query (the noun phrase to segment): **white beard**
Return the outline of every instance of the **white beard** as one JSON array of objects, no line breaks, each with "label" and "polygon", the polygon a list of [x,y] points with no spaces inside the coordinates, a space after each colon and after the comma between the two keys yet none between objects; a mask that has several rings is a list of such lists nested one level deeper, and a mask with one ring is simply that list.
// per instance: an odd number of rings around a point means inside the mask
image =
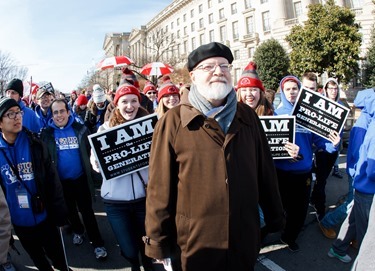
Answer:
[{"label": "white beard", "polygon": [[232,85],[227,82],[216,82],[209,84],[204,83],[196,82],[196,88],[200,94],[201,95],[209,101],[214,100],[221,100],[225,99],[232,89]]}]

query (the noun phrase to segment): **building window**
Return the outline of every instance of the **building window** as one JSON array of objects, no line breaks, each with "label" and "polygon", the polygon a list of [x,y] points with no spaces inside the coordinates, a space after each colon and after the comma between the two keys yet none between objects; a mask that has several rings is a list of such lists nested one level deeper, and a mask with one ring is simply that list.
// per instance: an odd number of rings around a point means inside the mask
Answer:
[{"label": "building window", "polygon": [[183,17],[183,22],[186,22],[186,14],[184,14]]},{"label": "building window", "polygon": [[270,22],[269,11],[265,12],[262,13],[263,29],[265,31],[269,31],[271,30],[270,26]]},{"label": "building window", "polygon": [[219,10],[219,18],[220,20],[225,18],[224,9],[225,8],[223,8]]},{"label": "building window", "polygon": [[180,24],[180,18],[177,18],[177,26],[181,25]]},{"label": "building window", "polygon": [[226,31],[226,27],[225,26],[221,26],[219,29],[220,33],[220,41],[224,43],[225,43],[225,42],[227,39]]},{"label": "building window", "polygon": [[191,23],[191,30],[192,32],[195,31],[195,23],[193,23],[195,22]]},{"label": "building window", "polygon": [[168,25],[166,25],[165,29],[165,33],[169,32],[168,31]]},{"label": "building window", "polygon": [[192,50],[196,49],[196,40],[194,36],[191,40],[192,48]]},{"label": "building window", "polygon": [[208,8],[211,8],[212,6],[212,0],[208,0]]},{"label": "building window", "polygon": [[201,34],[199,38],[200,40],[200,45],[206,44],[205,43],[205,41],[204,36],[206,35],[202,34]]},{"label": "building window", "polygon": [[240,50],[234,50],[233,55],[234,55],[234,59],[240,59]]},{"label": "building window", "polygon": [[249,16],[251,17],[247,17],[246,20],[246,33],[250,35],[254,33],[254,23],[253,16]]},{"label": "building window", "polygon": [[224,1],[222,0],[218,0],[218,3],[222,3]]},{"label": "building window", "polygon": [[204,21],[202,17],[200,20],[199,18],[199,27],[200,29],[204,27]]},{"label": "building window", "polygon": [[180,38],[180,30],[177,30],[177,38]]},{"label": "building window", "polygon": [[187,53],[188,51],[187,41],[184,41],[183,44],[184,53]]},{"label": "building window", "polygon": [[190,12],[190,17],[193,18],[194,16],[194,10],[193,8]]},{"label": "building window", "polygon": [[171,29],[175,28],[174,27],[174,22],[171,22]]},{"label": "building window", "polygon": [[209,42],[214,42],[215,40],[214,34],[214,30],[210,30],[209,33]]},{"label": "building window", "polygon": [[248,47],[248,58],[252,58],[254,55],[254,47],[250,47],[249,49]]},{"label": "building window", "polygon": [[188,35],[187,34],[187,26],[185,26],[183,30],[184,32],[184,36]]},{"label": "building window", "polygon": [[213,13],[212,13],[210,14],[209,15],[209,24],[213,23],[214,19],[213,18]]},{"label": "building window", "polygon": [[232,5],[231,3],[231,13],[232,15],[237,13],[237,3],[233,3]]},{"label": "building window", "polygon": [[297,18],[301,16],[302,14],[302,6],[301,2],[295,2],[294,5],[295,18]]},{"label": "building window", "polygon": [[235,40],[239,39],[239,32],[238,27],[238,23],[237,21],[232,23],[232,27],[233,39]]},{"label": "building window", "polygon": [[268,0],[260,0],[260,3],[263,4],[268,2]]},{"label": "building window", "polygon": [[203,6],[201,3],[198,8],[200,14],[201,13],[203,12]]},{"label": "building window", "polygon": [[244,0],[245,5],[245,9],[249,9],[252,8],[252,0]]}]

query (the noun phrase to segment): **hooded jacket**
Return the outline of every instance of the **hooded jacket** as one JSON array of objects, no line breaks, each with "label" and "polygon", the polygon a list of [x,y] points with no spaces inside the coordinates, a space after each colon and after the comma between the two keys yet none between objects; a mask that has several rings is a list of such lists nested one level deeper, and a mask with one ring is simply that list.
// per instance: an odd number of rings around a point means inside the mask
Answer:
[{"label": "hooded jacket", "polygon": [[[70,179],[77,179],[80,175],[76,176],[68,169],[73,167],[72,166],[73,163],[80,163],[81,167],[80,167],[84,172],[90,188],[92,196],[95,196],[94,189],[94,185],[91,174],[92,170],[89,158],[90,152],[90,145],[88,139],[89,132],[87,127],[82,124],[77,122],[74,117],[70,116],[67,125],[61,129],[55,125],[52,119],[49,122],[48,127],[42,130],[41,135],[42,140],[46,143],[50,153],[52,161],[59,169],[66,172],[61,173],[60,171],[60,176],[63,182],[63,178]],[[74,138],[76,136],[78,145],[78,156],[74,158],[70,159],[64,159],[64,165],[60,165],[58,154],[59,150],[57,149],[56,142],[56,138],[63,138],[69,136]],[[75,166],[75,169],[80,168]]]},{"label": "hooded jacket", "polygon": [[[14,146],[11,146],[0,136],[0,166],[1,170],[0,175],[0,180],[5,192],[6,197],[13,224],[17,226],[32,227],[46,220],[48,216],[54,221],[56,225],[61,226],[66,225],[67,209],[64,201],[62,188],[57,171],[51,160],[45,144],[31,132],[25,128],[18,134]],[[30,191],[33,194],[39,194],[46,208],[42,213],[34,213],[32,208],[20,208],[16,191],[22,189],[25,196],[27,196],[30,205],[31,199]],[[3,151],[14,164],[17,169],[22,179],[22,184],[18,179],[11,169]],[[29,191],[24,188],[25,184],[28,187]]]},{"label": "hooded jacket", "polygon": [[[299,155],[303,157],[302,160],[290,162],[290,159],[279,159],[274,161],[276,168],[286,171],[292,171],[298,174],[306,173],[311,171],[312,167],[313,149],[313,144],[319,149],[325,150],[330,153],[337,151],[337,148],[329,141],[320,136],[317,135],[298,125],[296,125],[295,141],[294,143],[300,147]],[[287,100],[282,87],[284,81],[289,78],[290,78],[298,82],[300,81],[294,76],[285,76],[280,82],[280,88],[281,106],[275,110],[275,115],[291,115],[294,106],[291,102]],[[299,88],[301,85],[299,82]]]},{"label": "hooded jacket", "polygon": [[31,131],[37,133],[40,131],[40,126],[37,118],[34,111],[26,106],[24,102],[21,99],[18,103],[20,107],[20,108],[24,113],[22,123],[22,125]]},{"label": "hooded jacket", "polygon": [[375,89],[367,89],[365,90],[359,91],[354,101],[355,107],[361,109],[361,113],[352,128],[350,132],[349,143],[347,151],[347,164],[346,171],[350,176],[354,177],[355,170],[355,166],[358,160],[359,156],[359,150],[363,141],[365,136],[368,129],[369,124],[371,120],[375,115]]},{"label": "hooded jacket", "polygon": [[[364,124],[368,123],[367,130],[362,127],[362,131],[357,133],[352,140],[359,146],[358,142],[363,142],[360,146],[358,156],[358,161],[354,166],[355,172],[354,176],[353,185],[354,189],[360,192],[367,194],[375,194],[375,113],[375,94],[373,89],[371,90],[365,90],[363,94],[359,98],[355,100],[355,103],[359,104],[364,106],[362,110],[364,110],[365,117],[361,120],[359,124]],[[365,133],[363,139],[359,138],[359,134],[363,136],[363,133]],[[361,100],[364,103],[360,103]],[[365,99],[361,98],[365,97]]]},{"label": "hooded jacket", "polygon": [[152,140],[150,160],[150,179],[147,191],[146,212],[146,233],[149,239],[146,240],[146,255],[157,259],[170,257],[178,250],[176,257],[181,259],[182,270],[222,270],[253,270],[260,247],[260,224],[258,205],[263,209],[267,226],[271,233],[283,229],[285,220],[278,188],[277,177],[267,141],[258,116],[248,105],[238,103],[234,118],[226,135],[222,130],[216,120],[206,117],[183,98],[181,104],[171,109],[160,119],[156,125]]}]

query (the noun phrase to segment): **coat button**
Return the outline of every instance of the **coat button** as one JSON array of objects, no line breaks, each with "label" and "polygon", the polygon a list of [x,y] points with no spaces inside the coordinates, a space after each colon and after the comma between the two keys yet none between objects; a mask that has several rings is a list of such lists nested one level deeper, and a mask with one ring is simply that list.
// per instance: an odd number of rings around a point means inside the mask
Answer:
[{"label": "coat button", "polygon": [[228,179],[227,177],[225,181],[226,183],[227,185],[228,183]]}]

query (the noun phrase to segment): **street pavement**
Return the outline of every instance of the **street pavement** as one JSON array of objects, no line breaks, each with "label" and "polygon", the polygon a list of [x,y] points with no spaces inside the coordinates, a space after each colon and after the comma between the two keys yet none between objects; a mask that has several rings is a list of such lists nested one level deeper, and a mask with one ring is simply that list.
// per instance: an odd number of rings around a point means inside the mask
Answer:
[{"label": "street pavement", "polygon": [[[255,267],[255,271],[349,271],[352,264],[345,264],[336,259],[328,258],[327,253],[333,241],[323,236],[316,220],[313,208],[309,207],[309,213],[306,219],[304,228],[297,241],[301,251],[294,253],[278,242],[280,234],[273,234],[267,237],[267,247],[261,250],[267,252],[260,254],[259,260]],[[74,271],[111,270],[130,271],[129,265],[126,261],[119,253],[119,249],[110,226],[107,220],[103,205],[100,199],[100,194],[97,190],[97,200],[94,204],[94,208],[97,220],[109,255],[105,261],[100,261],[96,260],[93,252],[93,248],[86,238],[82,245],[76,247],[72,243],[72,234],[63,230],[63,236],[69,265]],[[327,207],[334,207],[346,194],[348,189],[347,178],[345,172],[346,162],[346,154],[340,154],[340,171],[344,174],[344,178],[340,179],[330,176],[327,182],[326,192],[327,194]],[[36,270],[27,254],[23,249],[16,236],[16,246],[22,255],[18,255],[15,251],[11,250],[12,261],[18,271],[25,271]],[[357,251],[351,247],[348,252],[353,259],[356,257]]]}]

